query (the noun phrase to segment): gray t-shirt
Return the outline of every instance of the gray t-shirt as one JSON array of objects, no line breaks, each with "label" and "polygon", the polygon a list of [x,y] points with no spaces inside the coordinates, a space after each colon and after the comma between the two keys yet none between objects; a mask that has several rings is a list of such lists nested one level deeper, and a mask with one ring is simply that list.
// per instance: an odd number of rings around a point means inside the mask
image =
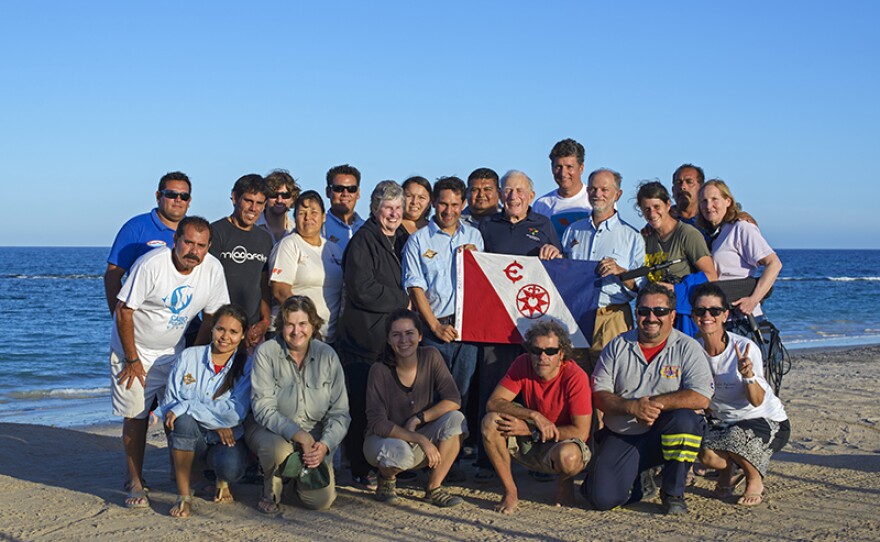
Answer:
[{"label": "gray t-shirt", "polygon": [[[646,396],[652,396],[684,390],[692,390],[710,399],[714,392],[714,383],[707,356],[699,343],[675,329],[672,330],[663,349],[648,363],[638,343],[638,330],[634,329],[618,336],[603,349],[592,377],[592,394],[602,391],[614,393],[624,399],[636,399]],[[619,434],[635,435],[647,432],[649,427],[638,422],[637,418],[624,414],[605,414],[603,423],[612,431]]]}]

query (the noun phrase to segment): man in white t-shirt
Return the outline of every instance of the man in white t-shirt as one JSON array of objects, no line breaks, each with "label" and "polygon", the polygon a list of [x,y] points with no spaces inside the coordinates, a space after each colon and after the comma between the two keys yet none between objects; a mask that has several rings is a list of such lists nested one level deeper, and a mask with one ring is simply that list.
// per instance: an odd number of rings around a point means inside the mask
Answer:
[{"label": "man in white t-shirt", "polygon": [[192,318],[205,311],[195,344],[207,344],[213,321],[212,314],[229,300],[222,264],[208,252],[211,238],[210,224],[202,217],[187,217],[180,221],[174,237],[174,248],[157,248],[140,257],[134,264],[118,295],[111,341],[111,371],[112,405],[114,414],[123,417],[123,441],[130,478],[129,494],[124,504],[131,508],[144,508],[149,506],[142,474],[148,416],[164,395],[166,383],[174,360],[184,346],[183,336]]},{"label": "man in white t-shirt", "polygon": [[533,211],[548,216],[551,220],[560,239],[569,225],[579,220],[589,217],[592,209],[589,199],[586,185],[581,181],[584,170],[585,151],[584,146],[572,139],[565,139],[554,144],[549,156],[553,175],[558,188],[538,198],[531,207]]}]

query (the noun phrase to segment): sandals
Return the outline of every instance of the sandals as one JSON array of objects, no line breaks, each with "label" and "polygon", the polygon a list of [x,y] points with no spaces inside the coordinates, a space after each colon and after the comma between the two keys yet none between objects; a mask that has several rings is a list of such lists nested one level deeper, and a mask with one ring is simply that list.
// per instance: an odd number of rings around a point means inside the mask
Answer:
[{"label": "sandals", "polygon": [[274,517],[278,516],[281,512],[279,506],[273,499],[269,498],[261,498],[256,508],[261,513],[267,516]]},{"label": "sandals", "polygon": [[139,490],[133,490],[129,489],[125,502],[125,507],[131,509],[142,509],[150,507],[150,502],[146,487]]},{"label": "sandals", "polygon": [[396,492],[396,478],[388,479],[381,477],[379,477],[375,495],[376,500],[389,504],[395,504],[398,499]]},{"label": "sandals", "polygon": [[[178,495],[174,506],[169,510],[169,515],[176,518],[187,518],[191,516],[192,500],[192,496],[190,495],[184,496]],[[174,514],[175,510],[177,510],[178,514]]]},{"label": "sandals", "polygon": [[213,500],[213,502],[220,504],[229,503],[235,502],[227,482],[219,481],[219,479],[215,485],[215,494]]},{"label": "sandals", "polygon": [[461,497],[449,494],[444,487],[437,487],[437,488],[426,490],[426,499],[436,506],[443,508],[449,508],[461,505],[465,502]]}]

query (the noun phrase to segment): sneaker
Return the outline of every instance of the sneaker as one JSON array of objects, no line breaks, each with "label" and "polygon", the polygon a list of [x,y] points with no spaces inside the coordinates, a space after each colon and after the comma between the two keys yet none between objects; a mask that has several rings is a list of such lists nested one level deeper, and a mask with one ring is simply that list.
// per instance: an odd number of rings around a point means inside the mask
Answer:
[{"label": "sneaker", "polygon": [[449,494],[444,487],[438,487],[432,490],[426,490],[426,499],[436,506],[443,508],[449,508],[461,505],[465,502],[461,497]]},{"label": "sneaker", "polygon": [[661,493],[661,500],[665,515],[684,515],[688,514],[688,509],[685,500],[683,496],[679,497],[669,495],[665,493]]},{"label": "sneaker", "polygon": [[398,499],[396,492],[396,479],[387,479],[379,477],[375,497],[379,501],[388,504],[395,504]]},{"label": "sneaker", "polygon": [[352,480],[355,485],[368,490],[373,491],[377,490],[378,484],[378,479],[376,473],[371,470],[367,475],[363,476],[353,476]]}]

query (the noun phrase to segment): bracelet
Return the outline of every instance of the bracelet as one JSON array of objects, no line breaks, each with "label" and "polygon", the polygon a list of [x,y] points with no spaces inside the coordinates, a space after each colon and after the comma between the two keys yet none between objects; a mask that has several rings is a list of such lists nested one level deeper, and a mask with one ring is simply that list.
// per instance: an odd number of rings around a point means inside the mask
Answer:
[{"label": "bracelet", "polygon": [[420,423],[422,424],[426,423],[425,420],[424,411],[419,411],[415,416]]},{"label": "bracelet", "polygon": [[752,376],[754,377],[743,377],[743,382],[748,385],[749,384],[753,384],[757,382],[757,381],[756,377]]},{"label": "bracelet", "polygon": [[140,359],[138,358],[131,359],[125,358],[124,361],[127,365],[130,365],[135,363],[140,362]]}]

